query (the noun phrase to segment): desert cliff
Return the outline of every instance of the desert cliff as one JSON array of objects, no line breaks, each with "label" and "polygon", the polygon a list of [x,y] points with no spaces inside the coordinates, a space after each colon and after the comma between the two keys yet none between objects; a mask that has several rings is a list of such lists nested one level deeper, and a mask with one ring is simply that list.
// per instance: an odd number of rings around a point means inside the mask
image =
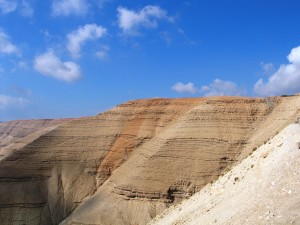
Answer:
[{"label": "desert cliff", "polygon": [[[204,186],[216,180],[223,174],[250,154],[254,150],[296,119],[299,115],[300,95],[286,97],[258,98],[234,97],[221,97],[178,99],[150,99],[131,101],[96,116],[69,120],[57,120],[31,129],[17,129],[20,124],[13,122],[0,123],[0,224],[45,224],[49,225],[60,224],[145,224],[172,205],[176,204],[200,191]],[[30,128],[34,122],[28,121],[25,127]]]},{"label": "desert cliff", "polygon": [[278,224],[300,224],[300,218],[299,206],[300,196],[299,192],[300,186],[300,175],[299,171],[300,163],[299,159],[300,155],[299,147],[300,139],[300,123],[295,123],[288,126],[262,146],[255,151],[238,165],[221,177],[214,184],[209,184],[199,192],[189,199],[174,207],[168,209],[149,224],[155,225],[188,224],[209,224],[236,225],[245,224],[249,225]]}]

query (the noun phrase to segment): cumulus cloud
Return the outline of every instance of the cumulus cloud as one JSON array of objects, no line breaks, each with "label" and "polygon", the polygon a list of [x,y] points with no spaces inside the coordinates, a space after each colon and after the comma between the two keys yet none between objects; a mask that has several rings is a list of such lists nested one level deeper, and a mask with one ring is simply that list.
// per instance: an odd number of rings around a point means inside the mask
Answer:
[{"label": "cumulus cloud", "polygon": [[81,78],[82,74],[81,76],[80,66],[73,62],[63,62],[54,54],[52,50],[50,50],[45,53],[36,57],[34,61],[34,69],[38,72],[46,76],[49,76],[62,81],[71,82]]},{"label": "cumulus cloud", "polygon": [[26,105],[28,102],[28,100],[22,97],[12,97],[14,96],[0,94],[0,109],[3,109],[15,107],[20,107]]},{"label": "cumulus cloud", "polygon": [[20,52],[20,50],[13,44],[12,43],[10,40],[10,39],[6,33],[0,30],[0,53],[5,54],[19,54]]},{"label": "cumulus cloud", "polygon": [[53,0],[52,5],[52,15],[55,16],[71,16],[69,15],[83,16],[87,14],[89,7],[89,5],[87,1],[85,0]]},{"label": "cumulus cloud", "polygon": [[14,0],[0,0],[0,10],[2,14],[5,14],[10,13],[16,10],[17,8],[17,2]]},{"label": "cumulus cloud", "polygon": [[137,35],[138,33],[139,28],[156,28],[159,20],[165,19],[170,21],[173,19],[167,15],[167,12],[158,6],[149,5],[138,11],[130,10],[124,7],[118,7],[117,12],[118,10],[118,24],[120,29],[122,29],[123,33],[131,35]]},{"label": "cumulus cloud", "polygon": [[234,82],[230,81],[226,81],[219,79],[215,79],[211,84],[204,86],[201,87],[200,90],[205,96],[234,96],[243,94],[243,92]]},{"label": "cumulus cloud", "polygon": [[76,58],[80,57],[80,53],[81,47],[86,41],[91,40],[95,40],[100,38],[106,34],[106,29],[102,27],[95,24],[87,24],[86,26],[80,27],[76,30],[67,35],[67,41],[68,39],[67,47],[73,57]]},{"label": "cumulus cloud", "polygon": [[189,82],[185,84],[180,82],[176,83],[172,88],[172,90],[173,90],[180,93],[190,93],[192,94],[197,92],[197,90],[192,82]]},{"label": "cumulus cloud", "polygon": [[300,91],[300,46],[292,49],[290,53],[287,58],[288,58],[289,64],[285,64],[281,65],[277,71],[270,76],[265,83],[263,79],[259,79],[254,86],[254,92],[259,95],[262,96],[274,95],[287,94],[295,93]]}]

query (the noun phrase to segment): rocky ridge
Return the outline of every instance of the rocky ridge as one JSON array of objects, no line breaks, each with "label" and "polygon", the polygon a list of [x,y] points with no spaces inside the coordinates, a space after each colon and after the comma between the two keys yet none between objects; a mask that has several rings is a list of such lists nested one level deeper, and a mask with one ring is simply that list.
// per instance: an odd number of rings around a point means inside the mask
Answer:
[{"label": "rocky ridge", "polygon": [[[11,224],[64,224],[145,224],[169,206],[190,197],[209,183],[215,180],[235,163],[244,158],[256,147],[274,135],[298,116],[300,105],[300,96],[265,98],[221,97],[185,99],[152,99],[131,101],[97,116],[72,120],[22,138],[22,145],[13,143],[1,149],[7,155],[0,160],[0,224]],[[14,189],[14,195],[9,194]]]}]

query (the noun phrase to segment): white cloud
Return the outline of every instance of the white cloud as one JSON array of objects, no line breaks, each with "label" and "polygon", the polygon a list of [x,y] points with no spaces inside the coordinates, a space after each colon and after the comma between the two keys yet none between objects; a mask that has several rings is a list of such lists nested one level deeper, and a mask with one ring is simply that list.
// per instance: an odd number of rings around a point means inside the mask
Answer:
[{"label": "white cloud", "polygon": [[234,96],[243,94],[244,91],[243,91],[237,87],[237,86],[234,82],[230,81],[224,81],[220,79],[214,79],[212,83],[206,86],[202,86],[200,89],[200,92],[204,93],[205,96]]},{"label": "white cloud", "polygon": [[49,41],[53,38],[53,37],[47,29],[41,29],[40,31],[43,36],[43,39],[48,42]]},{"label": "white cloud", "polygon": [[173,90],[180,93],[190,93],[192,94],[197,92],[197,89],[195,88],[193,83],[191,82],[186,83],[186,84],[179,82],[175,84],[172,88],[172,90]]},{"label": "white cloud", "polygon": [[22,69],[28,69],[28,65],[27,62],[23,61],[19,61],[17,64],[18,67]]},{"label": "white cloud", "polygon": [[2,14],[6,14],[14,12],[18,9],[19,13],[23,16],[26,17],[30,17],[33,15],[34,11],[31,5],[28,1],[24,0],[0,0],[0,10]]},{"label": "white cloud", "polygon": [[167,12],[158,6],[149,5],[138,11],[130,10],[124,7],[118,7],[117,12],[118,10],[118,20],[119,28],[126,34],[132,35],[136,35],[139,34],[138,29],[143,27],[148,28],[156,28],[157,26],[158,20],[159,20],[165,19],[170,21],[173,19],[167,15]]},{"label": "white cloud", "polygon": [[83,16],[87,14],[89,7],[89,5],[86,0],[53,0],[52,7],[52,15],[55,16],[68,16],[72,15]]},{"label": "white cloud", "polygon": [[10,13],[16,10],[17,8],[17,2],[14,0],[0,0],[0,9],[2,14],[5,14]]},{"label": "white cloud", "polygon": [[36,57],[34,61],[34,69],[41,74],[55,78],[59,80],[70,82],[74,81],[82,77],[81,76],[80,66],[72,62],[63,62],[54,54],[52,50],[49,50],[49,51],[43,54]]},{"label": "white cloud", "polygon": [[173,39],[171,33],[167,31],[162,32],[160,34],[161,38],[165,41],[167,45],[170,45],[172,43]]},{"label": "white cloud", "polygon": [[108,53],[106,51],[102,50],[96,52],[96,56],[100,59],[104,61],[108,58]]},{"label": "white cloud", "polygon": [[105,61],[109,59],[109,57],[108,52],[110,51],[110,47],[108,46],[102,46],[99,51],[98,51],[95,53],[98,58],[103,61]]},{"label": "white cloud", "polygon": [[289,64],[285,64],[281,65],[279,69],[274,73],[270,76],[265,83],[263,79],[259,79],[254,86],[254,92],[259,95],[262,96],[274,95],[287,94],[295,93],[300,91],[300,46],[292,49],[290,53],[287,58],[288,58]]},{"label": "white cloud", "polygon": [[268,74],[274,71],[274,65],[271,63],[267,63],[261,62],[260,64],[265,74]]},{"label": "white cloud", "polygon": [[20,52],[20,51],[15,45],[11,43],[10,39],[7,34],[0,30],[0,53],[7,54],[19,54]]},{"label": "white cloud", "polygon": [[28,100],[24,98],[20,97],[15,97],[7,95],[0,94],[0,109],[3,109],[15,107],[20,107],[26,105],[28,102]]},{"label": "white cloud", "polygon": [[34,13],[34,10],[29,2],[23,0],[23,2],[22,0],[20,4],[20,8],[19,10],[22,16],[27,17],[32,17]]},{"label": "white cloud", "polygon": [[95,40],[100,38],[107,33],[106,29],[102,27],[95,24],[88,24],[83,27],[80,27],[76,30],[67,35],[67,41],[68,39],[67,47],[73,57],[76,58],[80,57],[80,53],[81,47],[86,41],[91,40]]},{"label": "white cloud", "polygon": [[18,70],[25,70],[29,68],[27,62],[22,60],[17,62],[16,60],[14,63],[14,67],[10,69],[10,72],[14,73]]}]

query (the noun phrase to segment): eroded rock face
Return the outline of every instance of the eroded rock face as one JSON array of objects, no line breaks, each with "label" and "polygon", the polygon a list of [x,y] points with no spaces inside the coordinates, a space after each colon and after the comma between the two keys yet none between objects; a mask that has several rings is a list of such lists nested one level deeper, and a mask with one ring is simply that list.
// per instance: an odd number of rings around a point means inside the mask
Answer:
[{"label": "eroded rock face", "polygon": [[[192,195],[221,174],[223,170],[229,167],[254,146],[253,141],[262,141],[266,140],[292,120],[295,116],[299,107],[299,96],[287,98],[272,98],[272,105],[264,99],[256,99],[236,97],[181,99],[154,99],[131,101],[97,116],[72,120],[62,124],[55,128],[47,128],[21,139],[22,144],[11,144],[1,149],[5,154],[0,163],[0,224],[58,224],[63,220],[62,224],[143,224],[149,221],[168,206]],[[269,132],[261,134],[260,130]],[[272,117],[272,123],[267,119]]]},{"label": "eroded rock face", "polygon": [[271,139],[265,144],[261,146],[248,157],[233,168],[211,185],[208,185],[188,200],[168,209],[149,224],[156,225],[168,225],[179,224],[183,225],[200,224],[211,224],[234,225],[247,224],[251,225],[262,224],[300,224],[300,208],[299,204],[300,198],[300,175],[299,171],[300,161],[300,152],[297,145],[300,140],[300,125],[295,123],[288,126]]},{"label": "eroded rock face", "polygon": [[0,148],[2,148],[12,143],[15,143],[19,141],[23,138],[29,135],[45,128],[58,125],[69,120],[70,119],[41,119],[39,120],[24,120],[5,122],[0,122]]}]

